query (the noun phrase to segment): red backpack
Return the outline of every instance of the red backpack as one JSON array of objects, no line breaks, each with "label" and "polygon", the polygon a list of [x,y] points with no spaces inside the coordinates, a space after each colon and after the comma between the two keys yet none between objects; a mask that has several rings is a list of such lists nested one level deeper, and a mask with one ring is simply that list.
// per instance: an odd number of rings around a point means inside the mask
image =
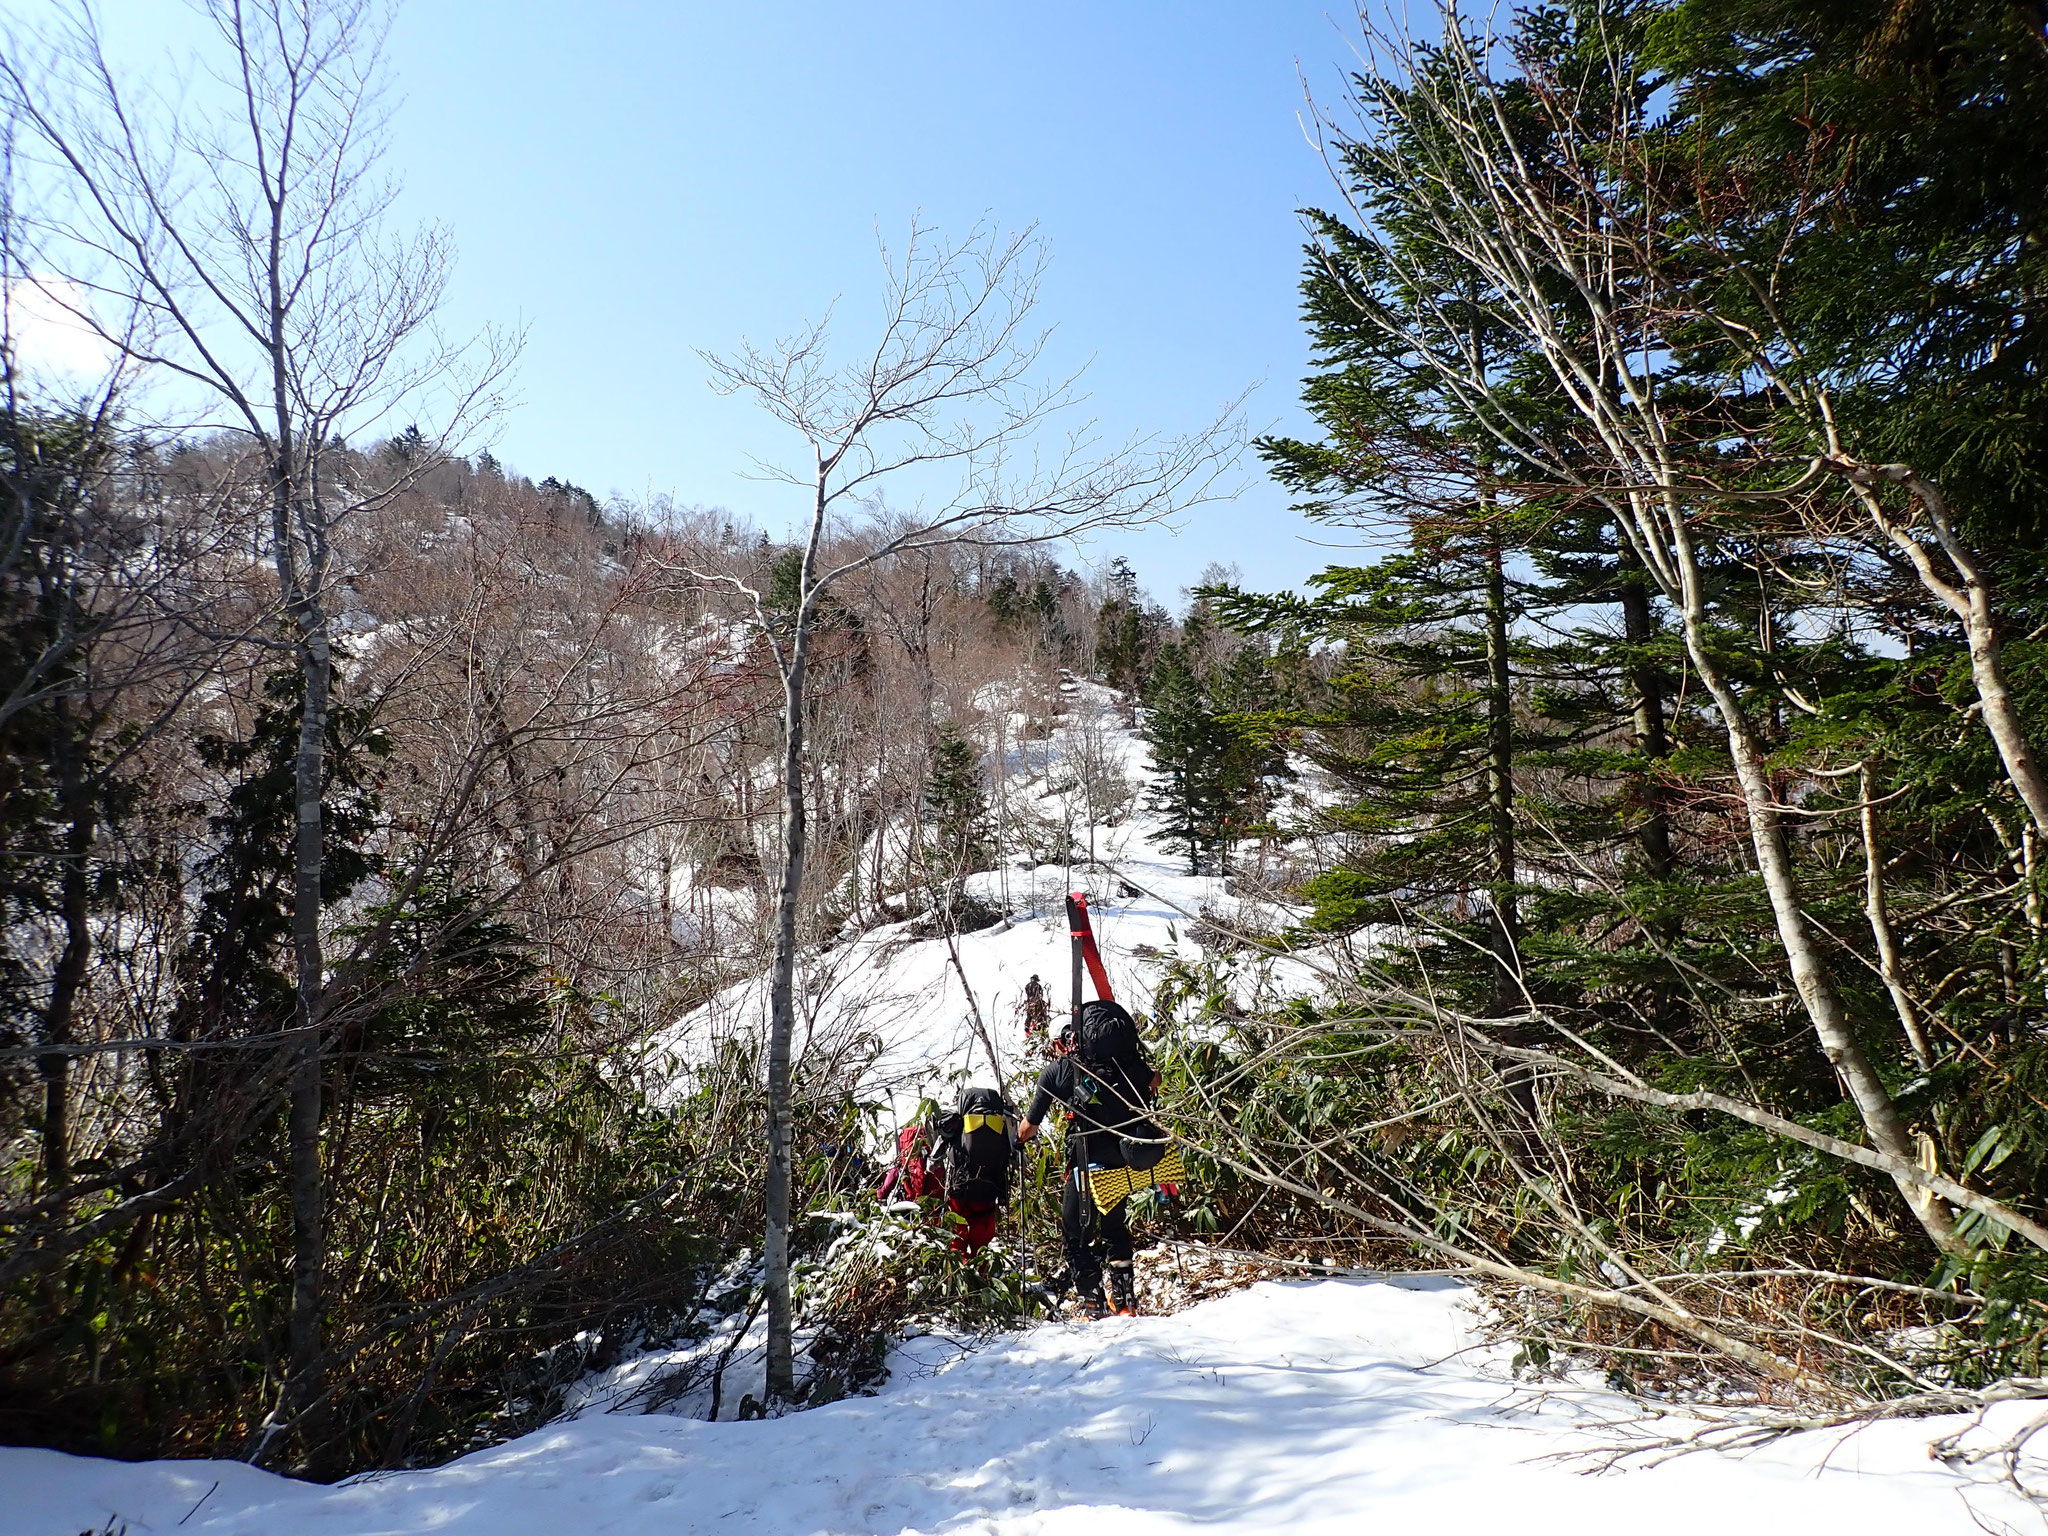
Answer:
[{"label": "red backpack", "polygon": [[884,1200],[892,1198],[918,1200],[928,1196],[943,1197],[946,1193],[943,1172],[938,1165],[927,1161],[928,1137],[924,1124],[914,1124],[899,1130],[896,1160],[877,1191],[878,1197]]}]

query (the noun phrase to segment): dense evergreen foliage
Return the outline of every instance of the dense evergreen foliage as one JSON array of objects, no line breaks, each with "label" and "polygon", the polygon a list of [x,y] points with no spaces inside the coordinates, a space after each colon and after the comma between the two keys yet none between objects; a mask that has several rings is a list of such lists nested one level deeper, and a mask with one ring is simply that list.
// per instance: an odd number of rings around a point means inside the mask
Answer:
[{"label": "dense evergreen foliage", "polygon": [[[2048,574],[2039,522],[2041,180],[2048,51],[2034,12],[1989,3],[1928,9],[1684,0],[1532,9],[1492,42],[1451,8],[1440,45],[1387,49],[1331,129],[1346,205],[1312,216],[1303,305],[1319,365],[1304,394],[1322,437],[1263,443],[1271,467],[1311,515],[1367,530],[1391,554],[1322,574],[1306,595],[1223,594],[1233,624],[1306,636],[1335,666],[1326,690],[1247,722],[1321,765],[1340,796],[1310,827],[1302,944],[1346,934],[1349,979],[1336,998],[1215,1034],[1205,1022],[1183,1058],[1226,1159],[1215,1175],[1267,1214],[1278,1180],[1304,1228],[1414,1240],[1566,1284],[1579,1338],[1706,1337],[1682,1309],[1641,1310],[1646,1294],[1706,1307],[1741,1341],[1706,1340],[1738,1369],[1795,1374],[1771,1312],[1798,1289],[1834,1350],[1877,1341],[1889,1324],[1825,1275],[1871,1273],[1952,1290],[1949,1367],[1970,1379],[2038,1368],[2048,1130],[2036,1093],[2044,1045],[2043,810],[2034,746],[2048,730],[2036,611]],[[1163,999],[1189,1017],[1235,1009],[1227,975],[1192,969]],[[1827,1356],[1868,1390],[1911,1390],[1915,1373]]]}]

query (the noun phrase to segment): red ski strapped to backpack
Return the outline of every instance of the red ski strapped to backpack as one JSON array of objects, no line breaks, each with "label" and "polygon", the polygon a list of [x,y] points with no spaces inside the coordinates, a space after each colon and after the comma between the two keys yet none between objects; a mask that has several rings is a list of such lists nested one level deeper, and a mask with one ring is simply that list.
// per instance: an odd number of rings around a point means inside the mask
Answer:
[{"label": "red ski strapped to backpack", "polygon": [[1082,973],[1084,964],[1100,999],[1114,1001],[1113,994],[1091,924],[1086,893],[1072,890],[1065,898],[1072,942],[1072,1021],[1078,1034],[1083,997]]}]

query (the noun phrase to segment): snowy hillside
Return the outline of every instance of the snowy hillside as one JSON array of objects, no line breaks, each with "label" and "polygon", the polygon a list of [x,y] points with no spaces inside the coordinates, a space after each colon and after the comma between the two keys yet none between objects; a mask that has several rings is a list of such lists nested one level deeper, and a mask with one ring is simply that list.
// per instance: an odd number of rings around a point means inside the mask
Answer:
[{"label": "snowy hillside", "polygon": [[[882,1391],[774,1420],[732,1423],[734,1407],[761,1384],[760,1323],[728,1353],[720,1422],[708,1422],[708,1391],[670,1399],[650,1413],[641,1390],[677,1358],[654,1349],[590,1377],[556,1425],[431,1471],[365,1475],[332,1487],[306,1486],[232,1462],[114,1463],[33,1450],[0,1450],[0,1533],[47,1536],[92,1532],[292,1533],[782,1533],[1296,1531],[1478,1533],[1607,1530],[1936,1536],[2027,1527],[2039,1516],[1998,1478],[2002,1462],[1950,1468],[1928,1449],[1964,1421],[1922,1420],[1788,1438],[1739,1458],[1710,1451],[1660,1459],[1652,1445],[1698,1426],[1644,1418],[1642,1405],[1589,1383],[1518,1382],[1504,1347],[1481,1336],[1478,1296],[1451,1278],[1395,1275],[1262,1283],[1170,1316],[1039,1326],[978,1343],[931,1333],[898,1346]],[[1094,867],[1017,863],[974,877],[972,892],[1006,918],[950,946],[895,925],[851,938],[806,965],[803,1049],[854,1064],[864,1091],[907,1111],[920,1095],[999,1073],[1014,1088],[1037,1063],[1022,1041],[1018,1000],[1034,971],[1063,1009],[1069,954],[1060,896],[1071,886],[1089,890],[1113,984],[1142,1008],[1170,956],[1199,957],[1194,920],[1237,911],[1221,880],[1191,877],[1143,810],[1095,831]],[[1056,797],[1065,732],[1089,729],[1139,778],[1144,745],[1116,720],[1110,695],[1084,685],[1054,741],[1011,766],[1014,793]],[[663,1043],[680,1063],[711,1049],[724,1033],[761,1027],[762,991],[750,983],[678,1022]],[[1969,1440],[1984,1445],[2022,1425],[2027,1407],[2008,1404]],[[730,1331],[695,1342],[686,1353],[726,1350]],[[1314,973],[1295,966],[1276,984],[1306,989]]]},{"label": "snowy hillside", "polygon": [[1882,1424],[1850,1436],[1809,1434],[1740,1459],[1699,1453],[1644,1469],[1585,1475],[1609,1453],[1672,1427],[1632,1423],[1633,1404],[1597,1389],[1516,1387],[1469,1331],[1468,1291],[1446,1279],[1261,1284],[1174,1316],[1041,1327],[968,1351],[929,1338],[900,1353],[884,1391],[773,1421],[713,1424],[666,1416],[602,1416],[559,1425],[429,1472],[360,1477],[334,1487],[309,1486],[229,1462],[117,1464],[24,1450],[0,1451],[0,1530],[27,1536],[113,1531],[260,1536],[429,1532],[485,1536],[909,1533],[1156,1533],[1376,1532],[1452,1536],[1598,1531],[1759,1536],[1927,1536],[2038,1528],[2038,1514],[1986,1475],[1973,1483],[1927,1457],[1927,1444],[1953,1422]]},{"label": "snowy hillside", "polygon": [[[1190,932],[1205,913],[1236,917],[1241,907],[1220,878],[1188,875],[1186,857],[1163,844],[1156,818],[1139,807],[1115,825],[1077,826],[1075,842],[1095,850],[1093,863],[1042,865],[1011,855],[1000,868],[969,877],[967,893],[1005,917],[994,925],[958,938],[958,966],[946,941],[910,937],[911,922],[883,926],[802,962],[798,1055],[868,1062],[859,1084],[864,1095],[888,1098],[906,1113],[921,1094],[960,1080],[990,1081],[990,1044],[1008,1084],[1037,1069],[1039,1057],[1025,1051],[1020,1022],[1024,986],[1033,973],[1045,983],[1057,1018],[1066,1008],[1070,949],[1062,902],[1069,889],[1086,890],[1110,980],[1119,997],[1142,1009],[1162,966],[1173,957],[1198,958],[1203,951]],[[1071,684],[1067,713],[1048,743],[1010,754],[1009,795],[1055,818],[1076,813],[1064,800],[1069,763],[1084,741],[1138,787],[1148,779],[1149,759],[1144,742],[1118,719],[1115,696],[1097,684]],[[675,1026],[663,1042],[679,1062],[703,1058],[725,1035],[764,1027],[765,980],[737,984]],[[1301,991],[1316,980],[1304,966],[1290,966],[1272,980]],[[977,1036],[976,1014],[988,1031],[989,1046]]]}]

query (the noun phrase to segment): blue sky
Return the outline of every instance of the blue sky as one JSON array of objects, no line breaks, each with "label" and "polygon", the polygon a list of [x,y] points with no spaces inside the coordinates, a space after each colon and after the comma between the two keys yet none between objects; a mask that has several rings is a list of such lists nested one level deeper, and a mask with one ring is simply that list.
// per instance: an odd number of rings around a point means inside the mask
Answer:
[{"label": "blue sky", "polygon": [[[1330,200],[1323,166],[1300,130],[1303,75],[1325,99],[1336,91],[1348,36],[1343,8],[1297,0],[1059,0],[1027,6],[989,0],[674,4],[649,0],[409,0],[390,45],[401,94],[391,161],[406,183],[401,212],[448,224],[462,253],[447,312],[455,327],[518,321],[530,330],[511,412],[496,430],[498,457],[535,478],[553,473],[595,491],[727,507],[777,532],[797,512],[788,491],[746,478],[748,460],[783,443],[759,410],[712,394],[699,353],[787,331],[837,301],[841,335],[853,337],[878,300],[877,235],[898,240],[915,216],[958,234],[986,215],[1008,228],[1036,222],[1053,250],[1041,316],[1056,327],[1052,366],[1086,365],[1087,410],[1107,436],[1192,430],[1245,389],[1253,428],[1301,428],[1297,394],[1307,351],[1296,313],[1301,204]],[[1189,516],[1180,532],[1132,532],[1083,552],[1086,564],[1127,553],[1154,594],[1171,602],[1209,561],[1237,564],[1254,586],[1292,585],[1333,556],[1249,461],[1242,495]],[[158,57],[196,25],[178,0],[107,0],[102,14],[128,58]]]}]

